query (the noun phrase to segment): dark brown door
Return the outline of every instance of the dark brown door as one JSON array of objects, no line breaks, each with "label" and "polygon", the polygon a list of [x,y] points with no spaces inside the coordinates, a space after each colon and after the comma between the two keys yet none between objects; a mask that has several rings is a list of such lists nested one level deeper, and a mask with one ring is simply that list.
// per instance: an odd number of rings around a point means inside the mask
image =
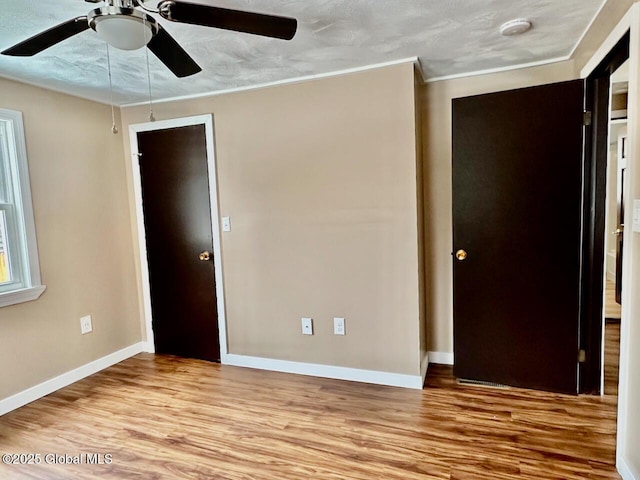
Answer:
[{"label": "dark brown door", "polygon": [[616,247],[615,299],[618,304],[621,304],[622,282],[622,278],[624,227],[624,217],[625,207],[624,200],[626,161],[626,151],[627,147],[626,140],[626,135],[619,138],[620,143],[619,148],[617,184],[618,185],[617,200],[617,228],[615,232],[617,238]]},{"label": "dark brown door", "polygon": [[578,320],[580,247],[583,82],[575,81],[453,100],[453,206],[454,330],[455,375],[459,378],[576,394],[577,388]]},{"label": "dark brown door", "polygon": [[[218,322],[213,257],[213,245],[205,131],[204,124],[138,133],[138,143],[147,252],[149,271],[154,335],[156,352],[215,361],[220,361],[218,330]],[[199,258],[200,252],[211,252],[208,260]]]}]

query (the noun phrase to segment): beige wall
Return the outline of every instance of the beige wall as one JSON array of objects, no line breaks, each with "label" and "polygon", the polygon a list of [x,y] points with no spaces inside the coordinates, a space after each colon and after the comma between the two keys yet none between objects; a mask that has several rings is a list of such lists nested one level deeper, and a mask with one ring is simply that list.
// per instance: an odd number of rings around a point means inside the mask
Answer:
[{"label": "beige wall", "polygon": [[429,351],[453,353],[452,286],[452,223],[451,156],[451,100],[454,98],[575,79],[573,62],[568,61],[548,65],[505,72],[430,83],[423,86],[422,99],[424,158],[424,187],[426,254],[425,264],[428,270],[427,289]]},{"label": "beige wall", "polygon": [[[620,135],[626,135],[627,131],[627,124],[611,124],[609,134],[610,134],[609,143],[609,155],[607,165],[606,219],[605,236],[605,259],[608,276],[615,275],[616,266],[615,263],[615,254],[617,247],[617,236],[613,233],[618,227],[618,214],[617,210],[618,204],[618,142]],[[625,103],[620,105],[620,109],[626,109],[627,107],[625,94]],[[613,257],[610,253],[614,253]]]},{"label": "beige wall", "polygon": [[[624,272],[623,291],[623,322],[628,323],[622,327],[623,334],[621,341],[626,344],[626,349],[628,362],[626,368],[620,370],[626,372],[626,397],[627,417],[625,447],[624,455],[626,460],[635,473],[637,478],[640,473],[640,407],[640,345],[640,297],[637,293],[640,289],[640,234],[636,232],[630,233],[632,227],[633,207],[626,210],[625,250],[623,255],[631,257],[631,263],[625,262],[624,268],[630,267],[630,272]],[[631,188],[627,199],[640,199],[640,147],[637,141],[640,137],[640,125],[636,111],[634,116],[633,137],[629,143],[632,149],[627,171]],[[630,106],[638,106],[637,94],[634,101],[630,96]],[[640,76],[636,73],[630,77],[638,83]],[[635,51],[640,53],[640,43]],[[628,239],[630,246],[627,250]],[[624,310],[629,307],[629,312]]]},{"label": "beige wall", "polygon": [[[627,418],[625,436],[625,447],[624,456],[630,467],[634,471],[637,478],[640,474],[640,424],[640,381],[640,329],[640,298],[637,294],[640,274],[640,234],[634,233],[632,237],[632,243],[633,259],[631,265],[631,273],[627,278],[631,280],[627,291],[633,296],[629,303],[632,310],[628,316],[623,311],[623,319],[629,319],[627,344],[628,348],[628,364],[626,368],[627,376],[626,402],[627,408]],[[640,186],[640,170],[636,167],[634,171],[634,184],[635,198],[639,198]],[[640,134],[640,129],[636,129],[636,139]],[[640,152],[637,148],[636,152]]]},{"label": "beige wall", "polygon": [[608,161],[607,165],[606,210],[605,245],[605,264],[607,279],[614,282],[616,269],[615,260],[615,255],[609,255],[616,252],[617,236],[613,233],[617,228],[618,224],[617,215],[617,169],[618,161],[617,157],[618,153],[617,140],[614,144],[610,144]]},{"label": "beige wall", "polygon": [[[141,337],[130,233],[130,224],[121,137],[111,134],[111,114],[107,106],[6,80],[0,78],[0,107],[23,112],[42,281],[48,288],[38,300],[0,309],[0,399],[11,395],[139,341]],[[93,315],[94,333],[80,335],[79,318],[87,313]]]},{"label": "beige wall", "polygon": [[627,110],[627,105],[628,97],[627,93],[622,93],[620,94],[616,94],[612,96],[611,101],[611,111],[622,110]]},{"label": "beige wall", "polygon": [[[222,247],[229,353],[408,374],[419,374],[419,272],[413,65],[405,64],[393,67],[299,83],[185,101],[155,104],[157,120],[213,112],[221,215],[231,216],[232,231],[222,235]],[[147,122],[148,107],[133,107],[122,109],[125,148],[129,158],[128,124]],[[300,317],[314,317],[315,336],[303,336],[300,331]],[[346,337],[332,334],[332,317],[346,317]]]}]

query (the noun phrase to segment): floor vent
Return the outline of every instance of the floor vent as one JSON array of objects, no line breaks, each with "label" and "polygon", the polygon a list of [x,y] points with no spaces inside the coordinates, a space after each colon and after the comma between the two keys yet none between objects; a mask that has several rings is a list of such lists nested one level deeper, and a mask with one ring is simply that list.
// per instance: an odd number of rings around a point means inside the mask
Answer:
[{"label": "floor vent", "polygon": [[506,388],[510,388],[506,385],[496,383],[477,380],[463,379],[457,379],[457,383],[461,385],[468,386],[477,386],[491,388],[508,389]]}]

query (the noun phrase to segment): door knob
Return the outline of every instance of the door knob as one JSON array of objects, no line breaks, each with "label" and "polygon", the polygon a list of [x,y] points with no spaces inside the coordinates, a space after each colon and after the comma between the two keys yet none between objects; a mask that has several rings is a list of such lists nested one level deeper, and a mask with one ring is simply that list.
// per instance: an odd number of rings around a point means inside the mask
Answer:
[{"label": "door knob", "polygon": [[205,250],[199,254],[199,260],[202,261],[206,261],[210,260],[211,256],[210,252]]},{"label": "door knob", "polygon": [[467,257],[467,253],[465,250],[461,249],[457,251],[455,255],[458,260],[461,261],[465,260]]},{"label": "door knob", "polygon": [[612,232],[613,235],[619,236],[623,234],[624,230],[621,228],[619,228]]}]

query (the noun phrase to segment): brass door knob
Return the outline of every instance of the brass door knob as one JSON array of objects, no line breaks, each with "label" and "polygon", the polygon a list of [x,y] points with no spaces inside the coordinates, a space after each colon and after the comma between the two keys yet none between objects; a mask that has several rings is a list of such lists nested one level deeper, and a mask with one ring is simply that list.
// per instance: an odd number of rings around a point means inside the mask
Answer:
[{"label": "brass door knob", "polygon": [[202,261],[209,261],[211,257],[211,256],[210,252],[205,250],[199,254],[199,260]]},{"label": "brass door knob", "polygon": [[457,251],[455,255],[458,260],[461,261],[465,260],[467,257],[467,253],[465,250],[461,249]]},{"label": "brass door knob", "polygon": [[612,232],[613,235],[619,236],[623,234],[624,230],[621,228],[619,228]]}]

